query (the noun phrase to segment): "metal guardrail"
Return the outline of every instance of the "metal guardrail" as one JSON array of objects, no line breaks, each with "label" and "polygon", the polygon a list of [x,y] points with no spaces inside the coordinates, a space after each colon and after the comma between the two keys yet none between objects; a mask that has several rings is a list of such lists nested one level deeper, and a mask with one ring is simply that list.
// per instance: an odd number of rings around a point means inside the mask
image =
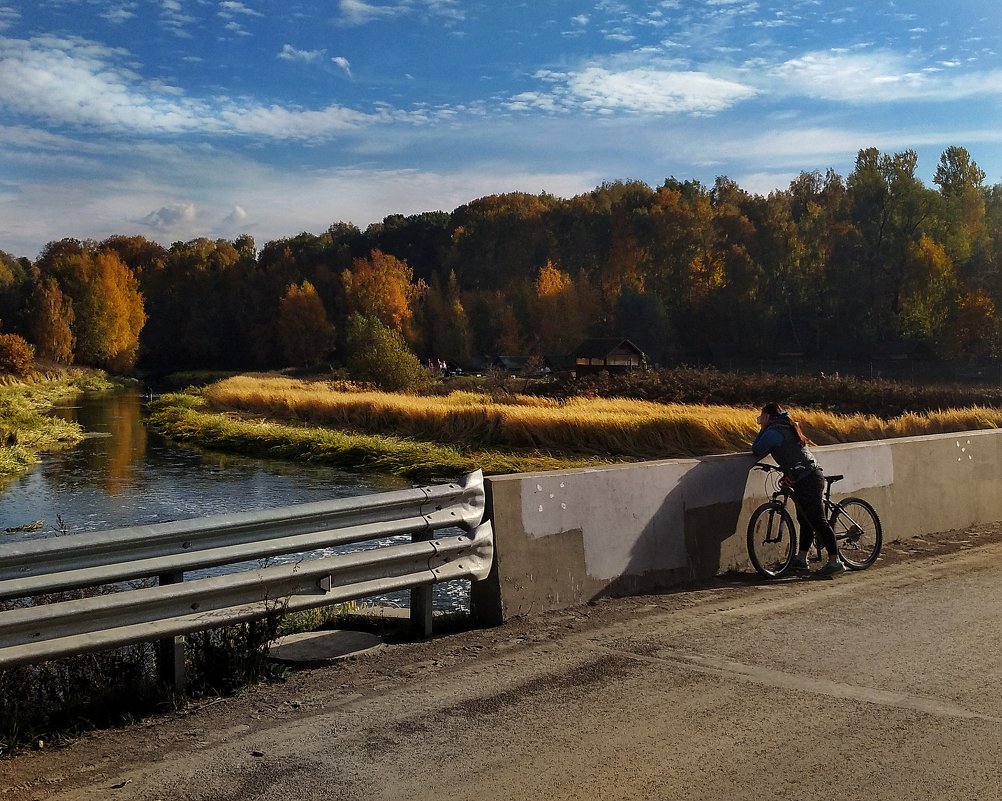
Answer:
[{"label": "metal guardrail", "polygon": [[[452,579],[486,579],[493,559],[493,534],[489,520],[484,522],[485,496],[482,472],[477,471],[454,483],[295,506],[114,530],[0,544],[0,599],[25,598],[98,586],[110,591],[70,600],[57,600],[0,610],[0,668],[184,634],[409,588],[421,588]],[[410,534],[413,540],[324,557],[305,556],[282,564],[252,567],[227,574],[182,581],[182,573]],[[135,588],[122,583],[157,576],[161,585]],[[463,530],[461,535],[436,537],[434,532],[455,526]]]}]

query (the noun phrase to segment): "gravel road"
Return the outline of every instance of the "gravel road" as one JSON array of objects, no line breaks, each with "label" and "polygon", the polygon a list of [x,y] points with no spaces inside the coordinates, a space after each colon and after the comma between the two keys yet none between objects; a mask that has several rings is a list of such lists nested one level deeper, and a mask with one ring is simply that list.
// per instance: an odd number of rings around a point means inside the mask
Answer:
[{"label": "gravel road", "polygon": [[127,728],[91,734],[64,748],[30,753],[0,762],[0,799],[227,801],[383,800],[660,799],[997,799],[1002,798],[1002,593],[1002,526],[988,525],[889,545],[874,569],[833,579],[760,583],[751,576],[730,576],[699,587],[653,596],[604,600],[592,606],[519,619],[496,629],[465,632],[392,646],[324,668],[296,671],[283,683],[254,686],[235,696]]}]

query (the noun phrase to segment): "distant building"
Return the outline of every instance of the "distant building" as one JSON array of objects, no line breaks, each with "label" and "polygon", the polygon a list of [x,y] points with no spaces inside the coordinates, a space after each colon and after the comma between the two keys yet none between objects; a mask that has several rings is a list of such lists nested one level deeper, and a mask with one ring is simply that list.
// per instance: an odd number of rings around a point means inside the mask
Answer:
[{"label": "distant building", "polygon": [[578,376],[597,373],[603,370],[610,372],[619,372],[641,368],[646,362],[646,357],[643,351],[628,339],[622,338],[597,338],[585,340],[572,353],[574,371]]}]

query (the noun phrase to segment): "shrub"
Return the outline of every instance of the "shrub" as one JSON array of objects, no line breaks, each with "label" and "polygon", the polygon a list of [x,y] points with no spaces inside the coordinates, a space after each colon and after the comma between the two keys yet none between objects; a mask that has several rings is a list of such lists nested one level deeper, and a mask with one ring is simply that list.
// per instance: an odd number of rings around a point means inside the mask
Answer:
[{"label": "shrub", "polygon": [[34,350],[23,337],[15,334],[0,334],[0,370],[21,377],[28,375],[32,370],[34,362]]},{"label": "shrub", "polygon": [[346,367],[353,380],[371,383],[386,391],[413,391],[423,387],[429,383],[429,376],[416,357],[408,348],[401,335],[396,331],[386,327],[375,318],[354,314],[348,320],[346,329],[347,351]]}]

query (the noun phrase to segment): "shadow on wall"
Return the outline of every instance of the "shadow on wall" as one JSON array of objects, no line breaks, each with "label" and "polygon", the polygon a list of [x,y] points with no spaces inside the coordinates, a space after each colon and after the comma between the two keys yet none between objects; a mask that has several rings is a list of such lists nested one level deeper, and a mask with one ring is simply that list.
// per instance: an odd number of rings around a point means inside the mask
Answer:
[{"label": "shadow on wall", "polygon": [[[752,455],[731,455],[701,457],[667,493],[659,510],[645,526],[632,549],[626,570],[593,595],[591,601],[603,598],[662,592],[686,583],[711,579],[722,571],[747,566],[744,538],[736,535],[749,482],[749,473],[756,460]],[[678,564],[651,570],[650,565],[666,565],[666,554],[673,554]]]}]

